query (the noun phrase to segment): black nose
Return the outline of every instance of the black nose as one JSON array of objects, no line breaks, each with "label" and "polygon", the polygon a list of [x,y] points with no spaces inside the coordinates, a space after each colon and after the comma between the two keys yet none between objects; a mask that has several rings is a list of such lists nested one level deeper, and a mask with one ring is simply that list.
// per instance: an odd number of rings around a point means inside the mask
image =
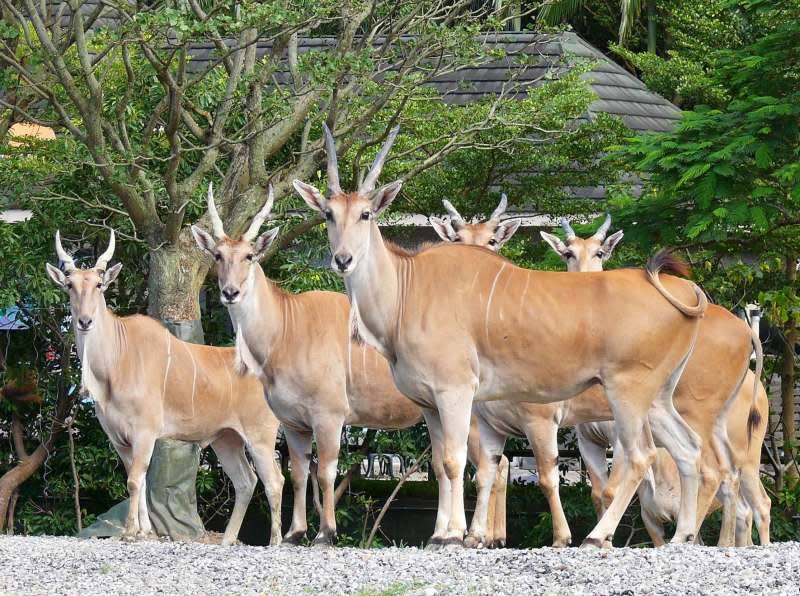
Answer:
[{"label": "black nose", "polygon": [[227,301],[233,301],[240,293],[239,289],[230,288],[226,288],[221,291]]},{"label": "black nose", "polygon": [[92,319],[87,317],[79,317],[78,321],[79,325],[80,328],[85,330],[86,329],[90,328],[92,323]]},{"label": "black nose", "polygon": [[348,254],[336,254],[334,259],[340,271],[345,271],[350,264],[351,264],[353,259],[352,255]]}]

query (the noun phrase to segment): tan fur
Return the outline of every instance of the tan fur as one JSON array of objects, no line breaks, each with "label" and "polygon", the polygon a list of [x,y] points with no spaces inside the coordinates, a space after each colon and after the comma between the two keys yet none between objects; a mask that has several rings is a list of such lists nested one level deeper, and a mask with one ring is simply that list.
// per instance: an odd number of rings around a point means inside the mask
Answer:
[{"label": "tan fur", "polygon": [[[714,495],[719,487],[721,474],[729,474],[728,466],[718,462],[713,446],[714,421],[720,416],[731,393],[739,384],[743,367],[742,358],[749,358],[749,345],[746,345],[747,356],[741,348],[731,349],[738,340],[740,347],[747,331],[741,321],[718,307],[710,307],[700,325],[700,334],[693,353],[674,393],[673,400],[679,413],[701,437],[701,495]],[[540,478],[546,479],[542,487],[550,503],[554,526],[554,546],[565,546],[571,539],[569,528],[558,495],[558,485],[549,479],[558,478],[556,434],[558,427],[613,419],[612,414],[601,387],[595,387],[568,401],[551,404],[526,404],[503,401],[475,403],[474,410],[492,432],[505,436],[527,437],[537,457]],[[595,236],[585,239],[574,237],[569,242],[570,252],[579,268],[600,269],[611,251],[598,257],[597,251],[609,246],[604,236]],[[650,262],[653,269],[668,268],[683,275],[689,275],[688,267],[672,255],[660,253]],[[671,466],[665,471],[657,467],[663,457],[659,456],[654,465],[656,479],[674,473],[660,494],[670,493],[669,486],[678,485],[677,468],[671,458],[667,457]],[[594,501],[600,501],[607,483],[593,483]],[[752,391],[752,379],[737,393],[737,403]],[[746,445],[733,444],[732,453],[745,453]],[[719,381],[718,370],[728,370],[725,381]],[[692,394],[692,389],[703,394],[701,400]],[[668,509],[672,515],[677,515],[677,505]],[[663,517],[649,511],[650,519]],[[662,444],[656,431],[656,444]],[[735,329],[733,338],[728,325]],[[606,496],[606,502],[612,493],[612,488]],[[700,506],[707,506],[707,501],[702,501]]]},{"label": "tan fur", "polygon": [[[236,490],[234,510],[225,532],[223,544],[235,542],[256,483],[256,478],[245,456],[245,448],[250,453],[265,487],[271,510],[271,544],[280,544],[280,511],[283,476],[273,457],[279,423],[265,402],[263,388],[255,378],[238,376],[234,370],[235,350],[191,344],[178,339],[159,323],[146,316],[117,317],[107,309],[103,296],[106,272],[102,270],[73,270],[65,276],[53,268],[48,267],[51,277],[65,288],[69,295],[82,371],[82,382],[94,400],[98,419],[126,467],[130,504],[125,533],[129,539],[151,530],[147,511],[145,479],[155,441],[163,437],[212,446]],[[87,331],[77,326],[80,320],[92,320]]]},{"label": "tan fur", "polygon": [[[733,544],[732,521],[736,505],[733,501],[735,478],[739,469],[758,469],[760,462],[760,444],[752,450],[746,443],[746,433],[732,432],[745,428],[749,411],[740,409],[752,399],[754,381],[759,395],[764,394],[763,387],[753,374],[748,371],[746,381],[740,385],[743,358],[749,358],[750,345],[746,347],[746,357],[740,350],[747,332],[744,322],[717,307],[710,307],[700,325],[699,335],[694,351],[676,388],[673,400],[678,411],[702,440],[700,463],[701,469],[700,502],[698,508],[698,528],[715,494],[723,482],[722,497],[726,499],[726,522],[721,539],[722,544]],[[673,460],[659,455],[654,465],[656,503],[666,494],[677,494],[668,487],[677,485],[677,468]],[[654,542],[663,543],[663,533],[656,537],[654,520],[674,519],[678,510],[676,502],[669,506],[656,506],[657,511],[645,511],[645,503],[652,500],[640,495],[643,506],[643,514]],[[572,237],[568,246],[578,254],[591,254],[595,247],[603,244],[604,237],[594,236],[588,239]],[[686,266],[671,255],[659,254],[652,266],[668,267],[682,274],[689,274]],[[596,482],[593,474],[593,501],[602,501],[604,490],[606,503],[614,489],[605,483],[605,469]],[[749,506],[759,509],[761,519],[769,518],[769,511],[755,488],[750,488]],[[735,396],[734,405],[727,417],[729,442],[720,436],[718,421],[724,420],[726,407],[733,392]],[[602,265],[603,260],[596,258],[579,262],[578,267],[595,268]],[[769,541],[768,533],[761,524],[762,540]],[[600,418],[576,419],[579,424],[594,421]],[[758,412],[763,411],[766,402],[759,398]],[[665,487],[659,487],[658,478],[665,479]],[[622,462],[622,456],[615,454],[615,462]],[[747,481],[754,487],[751,471]]]},{"label": "tan fur", "polygon": [[344,295],[320,290],[291,295],[267,278],[254,256],[263,238],[274,232],[267,232],[253,244],[244,240],[214,239],[196,226],[193,231],[200,247],[216,257],[218,284],[238,333],[237,342],[250,361],[248,368],[257,374],[264,386],[269,404],[284,427],[290,452],[294,490],[294,515],[286,540],[295,544],[306,534],[306,494],[312,437],[316,440],[319,460],[318,475],[322,492],[322,518],[315,544],[325,545],[335,541],[334,486],[342,428],[347,425],[390,430],[410,427],[422,420],[421,408],[401,394],[395,387],[387,361],[372,348],[350,340],[351,306]]},{"label": "tan fur", "polygon": [[[589,544],[600,543],[615,528],[654,452],[646,418],[648,409],[655,398],[666,404],[693,344],[698,321],[677,311],[640,271],[623,271],[574,279],[569,275],[523,270],[481,249],[455,245],[436,246],[412,257],[396,255],[387,249],[373,220],[401,190],[398,182],[382,187],[371,197],[336,194],[328,200],[312,187],[296,181],[295,187],[310,205],[326,214],[334,268],[344,274],[350,300],[357,303],[366,335],[390,357],[394,378],[402,392],[430,409],[441,425],[441,434],[431,430],[433,448],[442,452],[450,493],[449,521],[443,542],[461,542],[465,529],[462,478],[472,402],[505,399],[545,403],[568,399],[598,383],[604,384],[619,418],[625,420],[624,443],[635,464],[627,468],[624,494],[618,491],[615,502],[590,537]],[[696,478],[687,465],[684,513],[679,524],[678,541],[693,537]],[[693,283],[664,276],[664,288],[684,304],[696,304],[698,294]],[[690,429],[674,414],[672,418],[685,434],[686,443],[695,443]],[[478,506],[486,508],[490,486],[483,485]],[[628,325],[626,332],[610,322],[624,319]],[[685,461],[691,462],[691,447],[682,446]],[[633,342],[629,329],[643,329]]]}]

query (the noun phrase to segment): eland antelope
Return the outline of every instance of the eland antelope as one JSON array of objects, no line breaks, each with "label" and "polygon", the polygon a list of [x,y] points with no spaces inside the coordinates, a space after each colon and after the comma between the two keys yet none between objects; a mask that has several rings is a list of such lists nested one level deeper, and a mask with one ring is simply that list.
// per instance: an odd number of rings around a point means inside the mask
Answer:
[{"label": "eland antelope", "polygon": [[[747,371],[744,381],[730,394],[726,392],[740,378],[741,370],[725,359],[722,343],[727,337],[726,326],[742,327],[741,321],[719,314],[725,310],[711,305],[700,325],[699,336],[694,350],[672,398],[679,413],[702,438],[700,463],[702,480],[707,488],[700,493],[706,497],[698,506],[698,531],[704,509],[708,510],[715,493],[722,502],[725,513],[719,545],[728,546],[735,545],[746,545],[750,540],[750,525],[744,520],[754,516],[761,544],[769,544],[770,502],[760,481],[761,446],[765,436],[768,405],[766,392],[760,380],[761,363],[760,343],[754,331],[752,340],[756,353],[756,374]],[[671,458],[661,451],[653,464],[653,473],[647,475],[639,490],[643,521],[655,545],[664,544],[662,522],[674,520],[678,511],[677,469]],[[612,220],[608,217],[590,238],[579,238],[566,220],[560,221],[565,233],[565,242],[553,235],[542,231],[542,237],[565,261],[569,271],[601,271],[624,233],[619,231],[606,238]],[[605,454],[607,447],[615,444],[614,423],[587,421],[577,426],[579,447],[592,481],[593,500],[602,511],[603,494],[608,488]],[[748,423],[753,399],[759,421],[752,427],[752,436],[748,436]],[[614,466],[622,466],[623,456],[615,448]]]},{"label": "eland antelope", "polygon": [[450,217],[446,219],[434,217],[429,218],[431,225],[444,242],[459,242],[469,245],[483,246],[496,252],[514,235],[521,223],[520,219],[500,220],[507,207],[507,196],[502,193],[500,202],[487,221],[473,223],[467,223],[449,201],[443,200],[444,205]]},{"label": "eland antelope", "polygon": [[[723,362],[728,353],[724,343],[727,336],[703,337],[725,324],[741,327],[741,322],[733,316],[719,314],[723,309],[711,306],[701,324],[701,336],[674,393],[673,400],[678,411],[701,436],[701,500],[698,506],[698,530],[713,497],[736,463],[724,459],[721,465],[715,452],[715,447],[739,460],[750,451],[746,442],[729,441],[725,431],[734,434],[733,427],[746,427],[754,379],[751,372],[741,383],[742,369],[727,361],[727,381],[717,382],[716,368],[711,375],[703,362]],[[578,425],[580,445],[588,445],[587,437],[601,437],[610,424],[602,422],[613,417],[601,388],[592,388],[572,400],[550,404],[517,403],[503,401],[475,403],[474,410],[482,425],[481,447],[494,446],[494,451],[486,451],[486,457],[495,457],[509,435],[527,437],[535,454],[542,489],[548,500],[553,520],[554,546],[564,546],[570,542],[570,533],[558,493],[558,456],[557,431],[560,426]],[[570,271],[600,271],[623,236],[622,230],[607,236],[612,220],[608,217],[591,237],[584,239],[577,236],[566,221],[561,220],[566,236],[566,244],[554,235],[542,231],[541,236],[566,261]],[[677,472],[674,462],[659,451],[654,464],[656,485],[650,472],[638,490],[648,531],[655,527],[655,520],[664,520],[667,511],[677,516],[678,478],[667,478],[660,487],[657,481]],[[605,478],[605,442],[602,446],[603,473],[600,477],[599,456],[597,445],[592,452],[581,450],[592,478],[593,501],[600,501],[604,490],[613,491]],[[734,512],[743,510],[735,504],[736,492],[725,487],[719,494],[728,508],[726,519],[731,532]],[[727,416],[727,426],[714,425],[714,421],[722,417],[726,402],[735,393],[738,407]],[[660,423],[651,419],[657,445],[670,441],[670,436],[659,434]],[[756,405],[759,413],[765,417],[764,391],[759,381]],[[761,498],[753,506],[757,520],[764,519],[764,504]],[[710,399],[699,398],[691,391],[711,387]],[[659,538],[653,542],[663,544],[663,528]],[[723,542],[733,539],[723,531]],[[585,427],[581,433],[581,425],[594,422],[592,427]],[[746,435],[739,433],[735,437],[746,441]],[[698,378],[703,376],[708,380],[703,386]],[[741,526],[741,518],[736,516],[736,527]],[[753,485],[752,478],[748,477],[748,485]],[[652,416],[661,416],[656,410]]]},{"label": "eland antelope", "polygon": [[120,273],[121,263],[108,267],[114,251],[114,231],[107,249],[91,269],[77,269],[73,259],[61,246],[60,233],[56,233],[56,250],[64,271],[47,263],[48,276],[69,295],[72,321],[81,368],[82,384],[94,400],[98,420],[125,465],[130,502],[124,537],[131,539],[149,533],[151,529],[146,496],[146,476],[155,442],[158,438],[171,438],[211,446],[235,489],[235,504],[223,538],[223,544],[232,544],[236,539],[256,484],[256,478],[245,455],[245,448],[252,458],[269,500],[271,517],[271,544],[279,544],[281,539],[281,500],[283,477],[274,457],[279,422],[265,403],[263,389],[256,379],[239,376],[234,369],[235,349],[190,344],[178,339],[156,320],[140,315],[117,317],[106,306],[104,293]]},{"label": "eland antelope", "polygon": [[[394,380],[401,391],[423,407],[435,455],[443,461],[446,478],[440,478],[440,508],[432,544],[462,544],[466,529],[462,482],[473,401],[505,400],[547,403],[569,399],[596,385],[603,385],[616,421],[627,460],[619,490],[584,544],[598,547],[612,535],[656,451],[647,418],[652,405],[658,407],[673,439],[668,446],[680,469],[682,489],[681,510],[674,542],[692,541],[696,531],[698,437],[672,406],[672,393],[694,345],[699,319],[708,307],[705,295],[692,281],[659,275],[662,269],[684,272],[681,262],[665,252],[650,260],[646,270],[627,270],[579,276],[523,269],[483,248],[444,243],[413,254],[385,242],[375,220],[398,195],[402,183],[397,181],[376,189],[377,180],[398,130],[393,129],[356,193],[346,193],[340,188],[333,136],[325,125],[329,194],[326,198],[316,187],[295,179],[294,187],[310,207],[325,215],[334,270],[344,277],[350,303],[351,327],[361,339],[376,347],[390,362]],[[481,478],[476,517],[483,519],[498,461],[492,460]],[[473,541],[483,542],[483,528],[474,528]],[[751,350],[741,349],[740,361],[745,368]]]},{"label": "eland antelope", "polygon": [[236,332],[236,343],[243,367],[258,376],[265,388],[269,405],[282,424],[289,448],[294,496],[292,524],[283,541],[293,544],[301,542],[307,531],[306,496],[313,438],[316,442],[319,460],[318,473],[323,501],[319,532],[312,543],[329,546],[335,541],[334,490],[342,428],[347,425],[390,430],[410,427],[422,420],[421,409],[400,393],[393,383],[388,363],[373,349],[350,342],[347,297],[336,292],[318,291],[290,294],[266,277],[259,263],[277,235],[277,227],[259,235],[260,228],[270,213],[273,203],[272,187],[264,205],[239,240],[232,239],[225,232],[214,201],[213,190],[209,186],[208,209],[213,235],[194,225],[191,231],[199,247],[214,259],[222,301],[227,307]]}]

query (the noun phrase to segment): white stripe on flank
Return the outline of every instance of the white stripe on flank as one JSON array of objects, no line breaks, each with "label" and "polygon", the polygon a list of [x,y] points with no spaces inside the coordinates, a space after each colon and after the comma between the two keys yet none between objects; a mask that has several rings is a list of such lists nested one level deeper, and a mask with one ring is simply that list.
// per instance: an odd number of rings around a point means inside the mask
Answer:
[{"label": "white stripe on flank", "polygon": [[167,358],[166,362],[165,373],[162,386],[162,403],[163,403],[165,396],[167,380],[171,364],[172,355],[171,352],[171,334],[168,329],[165,328],[167,339]]},{"label": "white stripe on flank", "polygon": [[229,398],[228,400],[229,406],[232,402],[232,398],[233,386],[231,372],[222,356],[221,352],[217,352],[218,359],[222,361],[222,366],[226,372],[229,382]]},{"label": "white stripe on flank", "polygon": [[367,375],[366,368],[367,370],[366,361],[366,346],[362,346],[362,375],[366,381]]},{"label": "white stripe on flank", "polygon": [[485,332],[487,343],[489,338],[488,327],[490,311],[494,293],[500,276],[505,268],[507,263],[504,262],[496,275],[492,285],[487,304],[485,318]]},{"label": "white stripe on flank", "polygon": [[476,271],[472,281],[470,289],[473,290],[474,290],[475,284],[480,273],[480,269],[476,270]]},{"label": "white stripe on flank", "polygon": [[523,306],[526,296],[531,275],[528,272],[526,275],[526,282],[524,288],[524,290],[521,297],[519,310],[522,311]]},{"label": "white stripe on flank", "polygon": [[181,342],[184,348],[192,361],[193,369],[192,396],[191,394],[192,416],[194,418],[195,410],[195,402],[196,380],[197,368],[195,360],[193,355],[191,351],[188,347],[185,342]]}]

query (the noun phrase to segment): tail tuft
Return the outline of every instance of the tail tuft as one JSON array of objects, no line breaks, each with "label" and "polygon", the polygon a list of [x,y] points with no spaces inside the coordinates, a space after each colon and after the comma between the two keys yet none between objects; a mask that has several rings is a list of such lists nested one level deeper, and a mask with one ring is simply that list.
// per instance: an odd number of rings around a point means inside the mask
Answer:
[{"label": "tail tuft", "polygon": [[682,258],[667,249],[662,249],[655,255],[649,259],[646,265],[647,271],[652,274],[656,274],[660,272],[671,273],[686,278],[691,278],[692,274],[690,265]]},{"label": "tail tuft", "polygon": [[762,421],[762,417],[760,412],[754,407],[752,407],[749,414],[747,421],[747,430],[748,448],[749,446],[754,432],[760,425]]}]

